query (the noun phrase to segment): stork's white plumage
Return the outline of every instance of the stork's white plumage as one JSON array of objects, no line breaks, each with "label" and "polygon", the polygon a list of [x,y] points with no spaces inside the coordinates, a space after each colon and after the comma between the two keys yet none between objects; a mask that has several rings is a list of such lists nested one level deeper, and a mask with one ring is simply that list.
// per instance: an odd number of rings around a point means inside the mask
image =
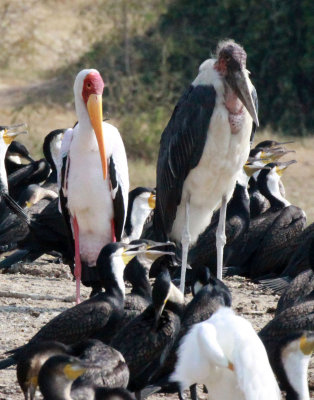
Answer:
[{"label": "stork's white plumage", "polygon": [[209,399],[240,400],[280,400],[280,391],[269,363],[266,351],[261,341],[248,321],[237,315],[229,308],[221,307],[211,318],[201,323],[194,325],[190,331],[184,338],[178,350],[178,360],[171,380],[178,382],[183,390],[196,383],[205,384],[208,390]]},{"label": "stork's white plumage", "polygon": [[119,132],[114,126],[102,121],[102,95],[104,84],[98,70],[82,70],[77,76],[74,85],[75,106],[78,119],[78,124],[72,129],[66,131],[61,150],[61,158],[59,179],[62,193],[61,200],[61,206],[64,210],[63,198],[67,200],[66,207],[70,217],[75,241],[75,257],[76,269],[75,273],[78,283],[81,277],[78,268],[81,260],[87,267],[94,267],[99,253],[103,246],[112,241],[121,239],[127,210],[129,185],[127,161],[124,146]]},{"label": "stork's white plumage", "polygon": [[165,236],[177,242],[182,242],[182,264],[181,287],[183,291],[188,245],[196,241],[199,235],[210,223],[213,212],[221,205],[220,220],[217,231],[217,273],[220,279],[222,275],[222,253],[225,242],[224,230],[226,205],[232,195],[238,174],[248,158],[252,136],[258,123],[257,112],[257,99],[255,90],[249,78],[249,74],[246,68],[246,54],[244,48],[229,40],[218,44],[217,59],[210,59],[203,62],[195,79],[179,101],[167,126],[162,134],[157,170],[156,206],[154,224],[159,240],[165,240]]}]

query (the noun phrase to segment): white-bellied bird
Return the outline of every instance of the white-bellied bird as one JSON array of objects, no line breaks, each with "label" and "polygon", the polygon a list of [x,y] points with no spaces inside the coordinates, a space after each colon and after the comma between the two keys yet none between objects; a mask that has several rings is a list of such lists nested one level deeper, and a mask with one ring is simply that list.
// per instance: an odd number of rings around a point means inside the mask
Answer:
[{"label": "white-bellied bird", "polygon": [[59,170],[60,200],[61,209],[66,220],[69,231],[74,236],[75,266],[74,274],[76,279],[77,295],[77,302],[79,302],[79,289],[81,278],[84,285],[92,286],[94,292],[101,288],[95,266],[98,255],[103,246],[114,241],[120,241],[124,226],[127,211],[129,183],[127,160],[124,145],[118,130],[110,124],[102,121],[102,96],[104,83],[98,71],[94,69],[80,71],[75,80],[74,87],[75,104],[78,121],[74,128],[66,130],[61,149]]},{"label": "white-bellied bird", "polygon": [[208,391],[208,399],[239,400],[281,400],[280,391],[273,372],[271,368],[265,348],[249,321],[235,314],[231,308],[221,306],[209,319],[194,325],[184,337],[181,342],[177,353],[178,357],[174,372],[170,379],[179,383],[181,391],[196,383],[205,385]]},{"label": "white-bellied bird", "polygon": [[249,155],[250,146],[255,130],[258,125],[256,91],[249,78],[249,73],[246,69],[246,51],[232,40],[219,42],[217,49],[217,58],[207,60],[201,64],[198,75],[176,105],[170,120],[162,135],[157,166],[156,208],[154,219],[154,225],[158,240],[170,239],[182,244],[182,253],[181,290],[184,290],[187,259],[189,245],[194,243],[209,224],[214,210],[221,206],[219,222],[217,230],[217,275],[221,280],[222,274],[223,249],[225,242],[225,224],[226,206],[233,193],[237,177]]}]

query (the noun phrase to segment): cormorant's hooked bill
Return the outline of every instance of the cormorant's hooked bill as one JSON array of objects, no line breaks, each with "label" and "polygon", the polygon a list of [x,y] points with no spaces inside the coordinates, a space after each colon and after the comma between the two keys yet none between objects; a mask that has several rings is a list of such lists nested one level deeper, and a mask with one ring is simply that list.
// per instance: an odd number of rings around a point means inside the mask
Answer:
[{"label": "cormorant's hooked bill", "polygon": [[[22,124],[18,124],[6,126],[0,126],[0,130],[1,132],[4,131],[3,136],[4,140],[9,144],[12,142],[15,137],[21,134],[26,134],[28,133],[27,128],[27,124],[25,123],[20,123]],[[19,130],[19,128],[23,128],[23,130]]]}]

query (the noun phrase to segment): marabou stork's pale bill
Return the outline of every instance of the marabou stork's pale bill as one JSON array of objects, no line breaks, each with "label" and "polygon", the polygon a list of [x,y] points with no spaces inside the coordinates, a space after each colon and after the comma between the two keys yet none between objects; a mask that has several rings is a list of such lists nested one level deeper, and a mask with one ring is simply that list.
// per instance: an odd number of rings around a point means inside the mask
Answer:
[{"label": "marabou stork's pale bill", "polygon": [[164,240],[168,237],[174,241],[182,243],[182,256],[181,289],[184,290],[188,250],[190,243],[194,243],[199,235],[210,223],[213,211],[220,206],[220,216],[217,231],[217,276],[222,279],[223,248],[225,243],[225,225],[226,205],[232,195],[238,174],[247,160],[253,135],[258,124],[256,91],[249,78],[249,74],[246,68],[246,53],[243,48],[230,39],[219,43],[217,50],[217,59],[209,59],[201,64],[198,75],[183,95],[176,106],[169,122],[162,135],[157,168],[157,187],[154,225],[159,240]]},{"label": "marabou stork's pale bill", "polygon": [[65,134],[60,153],[61,158],[59,179],[61,188],[60,193],[60,200],[61,208],[66,220],[69,231],[73,230],[75,249],[75,267],[74,274],[76,279],[77,297],[79,303],[79,296],[80,280],[87,285],[93,287],[93,291],[99,290],[100,286],[95,266],[98,255],[103,246],[108,243],[116,240],[120,241],[124,226],[127,208],[129,184],[127,161],[124,146],[118,130],[114,126],[102,121],[102,96],[104,83],[98,71],[91,69],[82,71],[77,75],[74,85],[75,104],[78,122],[73,129],[68,129]]}]

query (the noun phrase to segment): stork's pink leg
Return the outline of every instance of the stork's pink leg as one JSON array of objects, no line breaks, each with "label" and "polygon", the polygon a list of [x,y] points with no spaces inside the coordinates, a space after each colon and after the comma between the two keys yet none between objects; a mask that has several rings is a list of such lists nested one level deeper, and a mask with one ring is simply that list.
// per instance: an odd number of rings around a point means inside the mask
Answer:
[{"label": "stork's pink leg", "polygon": [[76,217],[74,217],[73,222],[74,233],[75,249],[75,263],[74,274],[76,281],[76,304],[80,304],[80,285],[82,269],[81,261],[80,257],[79,236],[79,228]]},{"label": "stork's pink leg", "polygon": [[112,238],[112,242],[116,242],[115,230],[114,221],[112,218],[111,223],[111,230]]}]

